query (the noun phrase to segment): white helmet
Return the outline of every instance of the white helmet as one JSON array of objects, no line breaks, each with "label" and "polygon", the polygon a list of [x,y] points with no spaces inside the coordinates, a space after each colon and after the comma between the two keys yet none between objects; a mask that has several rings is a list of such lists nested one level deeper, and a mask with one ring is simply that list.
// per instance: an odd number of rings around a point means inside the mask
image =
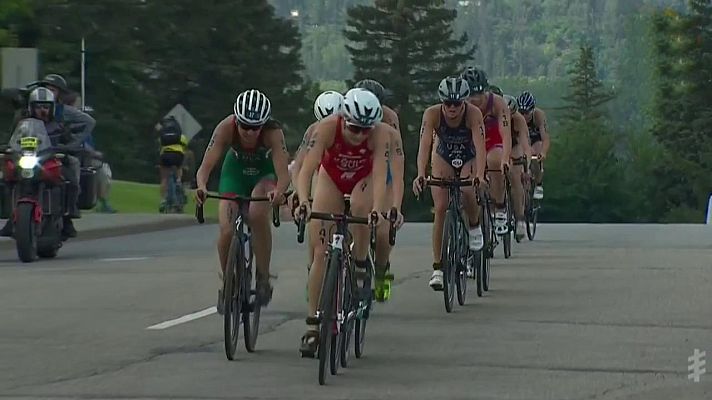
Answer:
[{"label": "white helmet", "polygon": [[442,102],[451,101],[464,101],[470,94],[470,89],[466,80],[458,76],[451,76],[443,79],[440,83],[438,89],[439,98]]},{"label": "white helmet", "polygon": [[341,112],[343,106],[344,98],[340,93],[333,91],[325,91],[316,98],[314,105],[314,114],[318,121],[332,114]]},{"label": "white helmet", "polygon": [[381,121],[383,115],[383,111],[380,103],[375,94],[367,90],[359,88],[355,88],[348,91],[344,97],[343,112],[344,118],[349,122],[362,127],[372,127]]},{"label": "white helmet", "polygon": [[239,94],[234,105],[234,114],[238,122],[248,125],[257,126],[262,125],[268,121],[271,115],[271,104],[266,95],[255,89],[251,89]]}]

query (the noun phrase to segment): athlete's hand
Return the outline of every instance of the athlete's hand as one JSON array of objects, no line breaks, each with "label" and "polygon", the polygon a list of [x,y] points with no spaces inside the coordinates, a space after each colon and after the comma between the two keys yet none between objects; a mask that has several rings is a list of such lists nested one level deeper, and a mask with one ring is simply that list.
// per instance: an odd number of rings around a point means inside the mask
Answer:
[{"label": "athlete's hand", "polygon": [[397,231],[403,225],[404,221],[404,217],[401,212],[401,211],[394,207],[393,209],[394,209],[396,213],[396,217],[394,225],[394,227]]},{"label": "athlete's hand", "polygon": [[379,226],[380,225],[385,221],[385,217],[383,213],[376,209],[373,209],[369,215],[369,225],[372,227],[375,221],[375,226]]},{"label": "athlete's hand", "polygon": [[273,207],[277,207],[283,204],[285,199],[284,196],[284,190],[280,190],[276,188],[269,192],[268,193],[268,197]]},{"label": "athlete's hand", "polygon": [[413,192],[417,198],[420,194],[422,192],[425,185],[425,177],[421,175],[418,175],[414,180],[412,185],[413,187]]},{"label": "athlete's hand", "polygon": [[195,200],[198,205],[202,205],[204,203],[205,197],[207,193],[207,190],[204,184],[203,186],[198,186],[198,187],[195,192],[194,197]]},{"label": "athlete's hand", "polygon": [[500,168],[503,174],[504,172],[510,169],[511,169],[511,162],[509,158],[503,158],[500,164]]},{"label": "athlete's hand", "polygon": [[303,218],[305,221],[309,221],[311,213],[311,209],[309,201],[305,201],[300,204],[295,213],[295,222],[299,223]]}]

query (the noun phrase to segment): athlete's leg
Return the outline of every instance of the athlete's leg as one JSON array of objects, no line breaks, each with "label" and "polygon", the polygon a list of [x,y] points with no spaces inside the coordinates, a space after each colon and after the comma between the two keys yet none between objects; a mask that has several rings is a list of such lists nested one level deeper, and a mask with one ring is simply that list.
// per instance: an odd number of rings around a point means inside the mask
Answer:
[{"label": "athlete's leg", "polygon": [[504,175],[500,168],[503,154],[503,149],[500,147],[493,147],[487,153],[487,168],[494,171],[491,171],[487,173],[490,183],[490,194],[495,204],[495,229],[498,234],[503,234],[506,229],[506,212],[504,200],[505,194]]},{"label": "athlete's leg", "polygon": [[[254,202],[250,204],[249,215],[249,221],[252,232],[252,245],[255,257],[257,285],[260,298],[263,304],[267,304],[271,298],[272,289],[269,283],[269,275],[272,245],[271,220],[272,208],[270,202]],[[263,178],[256,184],[251,193],[251,197],[262,197],[267,195],[276,186],[276,179],[272,174]]]},{"label": "athlete's leg", "polygon": [[[431,191],[434,204],[434,218],[432,235],[433,265],[434,270],[429,283],[434,290],[442,290],[441,253],[443,225],[448,202],[448,193],[447,188],[432,186]],[[431,163],[432,173],[433,177],[450,179],[454,177],[454,171],[452,166],[439,155],[436,152],[432,157]]]},{"label": "athlete's leg", "polygon": [[[532,160],[531,168],[535,183],[536,186],[534,196],[535,198],[539,199],[543,198],[543,163],[539,160]],[[532,150],[533,154],[541,154],[543,147],[543,141],[538,141],[532,144]]]},{"label": "athlete's leg", "polygon": [[[518,226],[517,231],[518,236],[523,237],[525,228],[524,221],[525,220],[524,213],[525,199],[522,179],[524,170],[524,167],[520,165],[512,165],[510,172],[511,183],[512,187],[512,202],[516,221]],[[518,145],[512,148],[512,159],[521,159],[523,156],[523,150],[521,145]]]},{"label": "athlete's leg", "polygon": [[[313,219],[308,224],[309,246],[313,255],[313,261],[309,272],[308,283],[308,317],[314,317],[318,307],[326,266],[326,258],[327,244],[331,237],[327,236],[333,226],[333,222]],[[344,205],[343,200],[343,195],[322,168],[319,173],[319,178],[313,192],[313,201],[312,208],[314,212],[337,213],[343,212]],[[318,330],[318,325],[307,324],[308,333],[302,338],[302,350],[314,350],[316,345],[313,331]]]},{"label": "athlete's leg", "polygon": [[[378,227],[375,255],[375,296],[377,301],[384,301],[390,299],[391,283],[393,276],[390,272],[390,255],[392,248],[389,242],[389,238],[390,224],[384,223]],[[388,184],[386,192],[386,204],[392,204],[393,192],[393,186]]]}]

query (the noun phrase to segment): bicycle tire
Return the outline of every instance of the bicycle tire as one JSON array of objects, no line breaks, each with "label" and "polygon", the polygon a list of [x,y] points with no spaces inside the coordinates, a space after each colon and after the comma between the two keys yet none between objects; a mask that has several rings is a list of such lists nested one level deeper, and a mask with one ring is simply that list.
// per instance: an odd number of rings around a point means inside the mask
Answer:
[{"label": "bicycle tire", "polygon": [[349,319],[348,316],[351,312],[357,311],[358,303],[354,306],[354,299],[358,299],[358,296],[355,297],[351,289],[355,286],[352,274],[350,269],[347,268],[345,278],[344,293],[342,310],[346,320],[342,326],[340,334],[341,335],[339,351],[340,351],[340,363],[341,367],[346,368],[348,367],[350,355],[350,348],[354,325],[354,318]]},{"label": "bicycle tire", "polygon": [[245,340],[245,349],[251,353],[255,351],[259,330],[259,324],[261,312],[261,305],[257,300],[256,279],[253,279],[252,267],[254,263],[251,259],[251,267],[245,268],[242,288],[243,294],[243,328]]},{"label": "bicycle tire", "polygon": [[494,254],[494,249],[497,238],[493,226],[493,217],[489,208],[489,200],[486,204],[484,221],[485,219],[485,235],[487,242],[485,248],[486,250],[482,258],[481,271],[481,282],[482,290],[485,292],[489,290],[490,261]]},{"label": "bicycle tire", "polygon": [[459,230],[458,235],[455,236],[459,238],[459,242],[457,254],[462,256],[457,257],[458,263],[455,278],[457,291],[456,291],[458,303],[461,307],[465,305],[467,292],[467,265],[470,259],[469,243],[467,241],[467,230],[462,220],[458,221]]},{"label": "bicycle tire", "polygon": [[[369,318],[374,296],[373,288],[374,276],[374,272],[372,268],[369,268],[367,278],[363,283],[363,292],[367,294],[367,303],[363,315],[355,320],[354,325],[354,354],[357,359],[362,357],[365,344],[367,322]],[[375,251],[371,246],[369,249],[369,258],[371,267],[375,266]]]},{"label": "bicycle tire", "polygon": [[507,177],[506,182],[505,200],[507,219],[507,233],[503,237],[503,251],[505,259],[511,258],[512,234],[514,229],[513,218],[513,210],[511,189],[511,185]]},{"label": "bicycle tire", "polygon": [[228,262],[225,273],[223,294],[224,298],[224,338],[225,350],[228,360],[234,360],[237,349],[237,344],[239,337],[239,326],[242,309],[240,276],[241,264],[240,259],[244,260],[242,254],[242,250],[238,236],[234,235],[231,242],[228,255]]},{"label": "bicycle tire", "polygon": [[526,215],[527,236],[530,241],[533,241],[536,234],[537,227],[538,211],[538,206],[533,198],[534,186],[532,185],[529,192],[528,202],[528,206],[527,210]]},{"label": "bicycle tire", "polygon": [[441,245],[441,269],[443,272],[443,293],[446,312],[451,314],[453,307],[456,288],[455,287],[455,276],[456,264],[452,259],[452,255],[455,251],[454,241],[455,235],[453,234],[454,218],[451,211],[447,209],[443,229],[443,235]]},{"label": "bicycle tire", "polygon": [[326,381],[327,360],[330,358],[328,354],[331,346],[331,336],[333,336],[335,318],[334,311],[334,300],[337,281],[338,277],[336,274],[340,265],[341,250],[335,249],[330,249],[329,254],[327,268],[322,289],[320,301],[321,320],[318,351],[319,367],[319,371],[318,380],[320,385],[324,385]]},{"label": "bicycle tire", "polygon": [[[331,375],[336,375],[341,362],[342,342],[344,338],[342,335],[344,328],[345,317],[345,313],[341,322],[337,318],[334,325],[335,331],[331,338],[329,356],[330,371]],[[344,273],[345,269],[339,264],[337,271],[337,284],[335,292],[334,301],[335,314],[338,318],[339,313],[347,312],[347,303],[345,302],[347,289],[347,283],[348,276]],[[342,261],[349,256],[343,253],[342,253]]]}]

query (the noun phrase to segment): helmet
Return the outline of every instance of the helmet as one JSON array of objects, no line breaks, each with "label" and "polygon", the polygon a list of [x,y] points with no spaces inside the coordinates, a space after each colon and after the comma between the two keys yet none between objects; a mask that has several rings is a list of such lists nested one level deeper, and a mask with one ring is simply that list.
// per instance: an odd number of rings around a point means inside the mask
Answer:
[{"label": "helmet", "polygon": [[505,99],[509,108],[511,114],[515,114],[518,110],[519,109],[517,100],[514,96],[508,95],[504,95],[504,99]]},{"label": "helmet", "polygon": [[28,109],[30,116],[34,115],[33,111],[34,105],[49,105],[50,109],[49,114],[50,117],[54,117],[55,107],[55,97],[52,91],[44,87],[38,87],[33,90],[29,95],[28,100]]},{"label": "helmet", "polygon": [[489,85],[489,91],[497,95],[502,96],[504,95],[502,89],[495,85]]},{"label": "helmet", "polygon": [[368,90],[360,88],[353,88],[347,92],[344,98],[343,111],[343,115],[347,121],[359,126],[366,127],[372,127],[382,120],[383,111],[377,96]]},{"label": "helmet", "polygon": [[271,104],[266,95],[255,89],[250,89],[238,95],[234,105],[234,114],[238,122],[247,125],[257,126],[265,124],[269,119],[271,115]]},{"label": "helmet", "polygon": [[333,91],[325,91],[316,98],[314,105],[314,114],[318,121],[328,116],[341,111],[343,106],[344,98],[340,93]]},{"label": "helmet", "polygon": [[525,113],[532,111],[536,106],[536,101],[533,95],[527,91],[523,91],[518,98],[518,105],[520,110]]},{"label": "helmet", "polygon": [[444,78],[440,83],[438,90],[439,97],[442,102],[449,101],[463,101],[469,96],[470,90],[467,81],[460,77],[454,76]]},{"label": "helmet", "polygon": [[354,88],[359,88],[367,90],[371,92],[378,98],[379,102],[383,102],[385,98],[385,89],[383,85],[377,81],[370,79],[365,79],[358,82],[354,85]]},{"label": "helmet", "polygon": [[42,83],[53,86],[57,88],[64,93],[69,91],[66,80],[64,77],[58,74],[48,74],[43,78]]},{"label": "helmet", "polygon": [[487,89],[489,85],[486,74],[483,70],[475,67],[468,67],[461,75],[462,78],[466,80],[469,86],[470,86],[471,94],[481,94]]}]

